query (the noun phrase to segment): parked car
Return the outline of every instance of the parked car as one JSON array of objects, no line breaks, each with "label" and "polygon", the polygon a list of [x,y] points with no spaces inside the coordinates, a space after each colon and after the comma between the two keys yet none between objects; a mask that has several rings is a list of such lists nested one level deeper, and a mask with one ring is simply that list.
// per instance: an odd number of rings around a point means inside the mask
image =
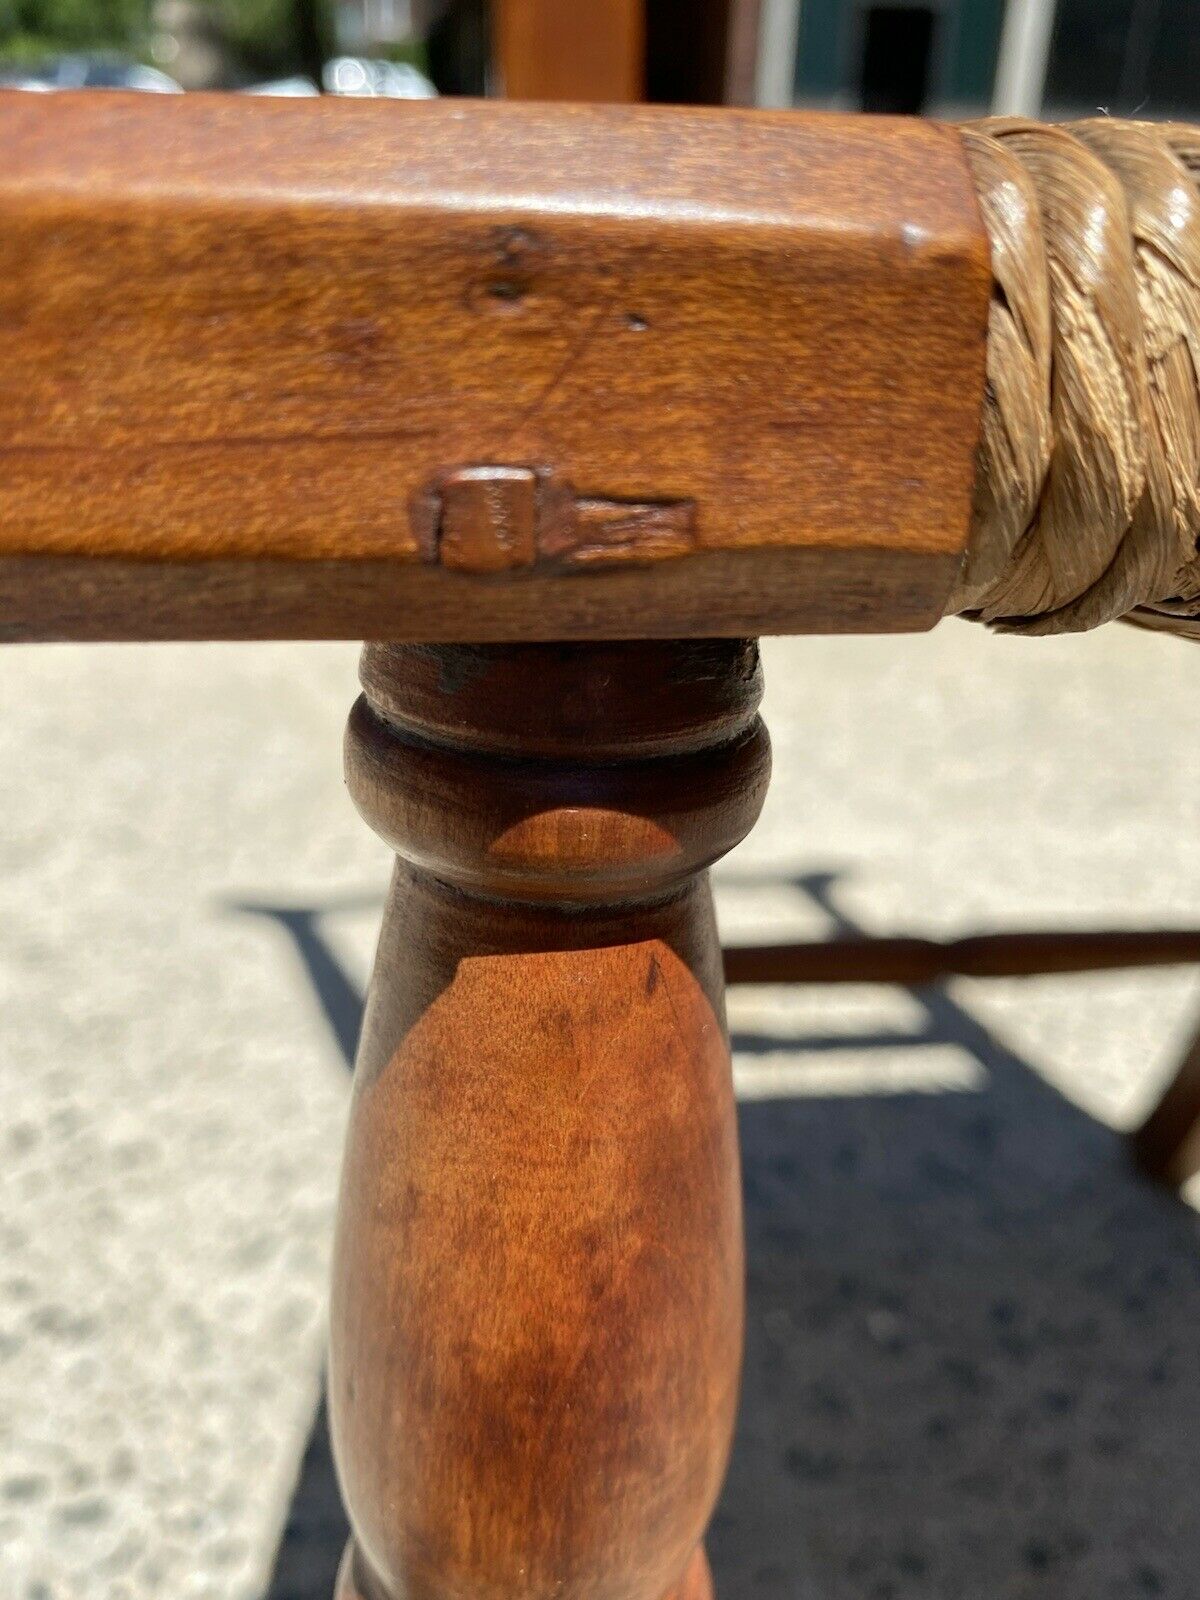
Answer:
[{"label": "parked car", "polygon": [[326,92],[339,95],[418,99],[435,97],[436,91],[431,81],[411,64],[341,55],[327,62],[322,75]]},{"label": "parked car", "polygon": [[[181,85],[161,70],[114,56],[65,55],[18,68],[0,68],[0,87],[47,91],[86,88],[112,88],[164,93],[182,93]],[[435,97],[436,91],[429,79],[411,65],[342,55],[326,63],[322,85],[327,93],[346,96],[416,99]],[[305,76],[292,77],[250,86],[246,92],[266,95],[307,96],[319,94],[317,86]]]},{"label": "parked car", "polygon": [[19,66],[0,67],[0,86],[44,91],[89,88],[127,89],[161,93],[180,93],[182,87],[165,73],[155,68],[117,56],[69,54]]}]

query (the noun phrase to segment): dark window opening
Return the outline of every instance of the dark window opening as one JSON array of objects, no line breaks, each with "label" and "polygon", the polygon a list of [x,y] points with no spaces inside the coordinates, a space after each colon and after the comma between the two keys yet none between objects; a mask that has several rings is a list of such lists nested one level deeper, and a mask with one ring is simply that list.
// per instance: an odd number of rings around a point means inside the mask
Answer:
[{"label": "dark window opening", "polygon": [[863,111],[904,115],[921,114],[930,95],[936,17],[933,6],[872,5],[864,9],[863,20],[863,44],[860,98]]}]

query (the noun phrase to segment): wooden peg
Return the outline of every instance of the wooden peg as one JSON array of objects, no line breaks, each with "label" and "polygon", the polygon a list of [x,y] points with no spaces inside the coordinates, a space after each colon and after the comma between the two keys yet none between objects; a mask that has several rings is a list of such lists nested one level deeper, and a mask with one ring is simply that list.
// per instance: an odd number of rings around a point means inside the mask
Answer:
[{"label": "wooden peg", "polygon": [[123,95],[0,94],[0,638],[342,637],[433,642],[643,638],[931,627],[958,575],[970,520],[991,281],[988,247],[959,133],[926,122],[673,107]]}]

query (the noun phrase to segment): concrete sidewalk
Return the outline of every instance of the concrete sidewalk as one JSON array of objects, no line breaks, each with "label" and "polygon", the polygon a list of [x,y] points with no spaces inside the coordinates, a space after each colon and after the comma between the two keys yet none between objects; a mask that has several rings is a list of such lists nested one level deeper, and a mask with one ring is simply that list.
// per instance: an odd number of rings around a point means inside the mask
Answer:
[{"label": "concrete sidewalk", "polygon": [[[340,781],[340,731],[355,688],[352,646],[8,648],[0,659],[0,1583],[4,1600],[326,1600],[342,1534],[317,1405],[329,1230],[352,1045],[389,859],[351,810]],[[745,1158],[751,1276],[745,1405],[730,1480],[710,1541],[722,1600],[1115,1600],[1154,1594],[1194,1600],[1200,1560],[1200,1237],[1194,1212],[1132,1179],[1111,1130],[1141,1113],[1200,1018],[1198,975],[1176,972],[900,989],[737,991],[730,997]],[[1119,627],[1079,640],[1013,642],[955,623],[923,639],[801,640],[765,647],[777,774],[761,826],[718,871],[718,911],[730,942],[847,931],[956,933],[995,927],[1200,925],[1200,649]]]}]

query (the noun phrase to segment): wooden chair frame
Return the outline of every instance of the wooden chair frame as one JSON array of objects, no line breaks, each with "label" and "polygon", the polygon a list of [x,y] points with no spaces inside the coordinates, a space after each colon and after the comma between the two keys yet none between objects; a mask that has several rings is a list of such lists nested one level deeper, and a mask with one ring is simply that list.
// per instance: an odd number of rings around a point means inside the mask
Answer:
[{"label": "wooden chair frame", "polygon": [[[367,638],[346,753],[352,798],[397,855],[356,1070],[335,1252],[329,1391],[334,1451],[354,1531],[338,1600],[702,1600],[712,1592],[702,1539],[725,1469],[739,1384],[743,1270],[737,1144],[718,945],[706,870],[753,825],[769,775],[755,634],[932,626],[960,568],[974,484],[991,279],[988,245],[959,135],[921,123],[688,110],[446,103],[417,106],[0,94],[0,636],[26,639]],[[798,956],[726,953],[734,971],[796,975]],[[892,970],[932,975],[945,958],[913,944],[891,948]]]}]

